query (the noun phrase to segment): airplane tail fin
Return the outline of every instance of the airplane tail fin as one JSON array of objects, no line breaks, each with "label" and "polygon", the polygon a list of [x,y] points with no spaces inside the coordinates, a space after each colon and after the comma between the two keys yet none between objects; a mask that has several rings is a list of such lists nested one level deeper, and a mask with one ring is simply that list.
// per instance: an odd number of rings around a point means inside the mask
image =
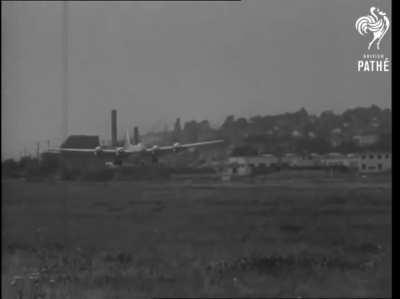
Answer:
[{"label": "airplane tail fin", "polygon": [[125,147],[127,147],[131,146],[130,136],[129,133],[129,129],[128,128],[126,132],[125,145],[124,143]]}]

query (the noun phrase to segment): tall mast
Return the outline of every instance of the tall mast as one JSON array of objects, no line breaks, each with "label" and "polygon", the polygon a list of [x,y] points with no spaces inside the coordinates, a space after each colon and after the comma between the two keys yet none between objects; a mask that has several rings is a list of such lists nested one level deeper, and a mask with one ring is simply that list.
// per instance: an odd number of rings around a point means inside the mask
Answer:
[{"label": "tall mast", "polygon": [[68,75],[69,71],[68,42],[68,27],[69,27],[68,5],[67,1],[63,1],[63,11],[62,46],[62,53],[63,55],[62,60],[63,74],[62,97],[62,136],[64,140],[67,138],[68,132],[68,104],[69,96],[68,92],[69,86],[69,77]]},{"label": "tall mast", "polygon": [[[69,86],[68,77],[68,17],[68,5],[67,1],[63,1],[63,10],[62,47],[63,78],[62,95],[62,135],[64,142],[68,135],[68,90]],[[65,249],[69,250],[68,225],[68,197],[69,189],[67,184],[63,184],[63,188],[61,192],[62,196],[60,198],[62,201],[62,206],[63,232],[64,243]]]}]

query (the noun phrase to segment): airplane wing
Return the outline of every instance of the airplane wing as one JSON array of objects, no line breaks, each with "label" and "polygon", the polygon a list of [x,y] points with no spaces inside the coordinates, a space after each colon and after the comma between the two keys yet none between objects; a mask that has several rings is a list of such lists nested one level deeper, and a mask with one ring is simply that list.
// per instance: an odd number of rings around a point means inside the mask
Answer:
[{"label": "airplane wing", "polygon": [[174,145],[155,147],[146,149],[147,152],[151,153],[155,153],[177,152],[182,151],[186,149],[215,144],[223,142],[225,140],[213,140],[211,141],[199,142],[195,143],[181,144],[177,143]]},{"label": "airplane wing", "polygon": [[[96,150],[96,148],[60,148],[56,149],[52,149],[48,150],[48,152],[53,153],[72,152],[79,153],[94,153]],[[101,149],[101,152],[104,153],[115,153],[115,150],[113,149]]]},{"label": "airplane wing", "polygon": [[160,147],[161,150],[169,150],[173,149],[177,147],[186,149],[196,147],[208,145],[215,144],[223,142],[223,140],[213,140],[211,141],[199,142],[195,143],[181,144],[177,146],[171,145],[173,146],[168,146]]},{"label": "airplane wing", "polygon": [[97,156],[111,155],[116,156],[120,158],[124,158],[138,156],[136,157],[145,156],[149,156],[153,157],[153,158],[162,154],[173,153],[177,153],[185,150],[190,148],[194,148],[223,142],[223,140],[214,140],[210,141],[201,142],[184,144],[175,143],[174,145],[164,146],[154,146],[150,148],[134,151],[126,150],[121,148],[117,154],[116,148],[113,149],[97,147],[93,148],[60,148],[49,150],[49,152],[54,153],[79,153],[83,154],[85,153],[89,154],[93,154]]}]

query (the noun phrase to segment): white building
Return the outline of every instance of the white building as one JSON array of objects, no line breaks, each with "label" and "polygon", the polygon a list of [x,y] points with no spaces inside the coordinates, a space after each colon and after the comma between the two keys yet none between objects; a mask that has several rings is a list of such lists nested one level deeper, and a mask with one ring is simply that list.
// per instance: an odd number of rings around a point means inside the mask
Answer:
[{"label": "white building", "polygon": [[331,133],[334,134],[341,134],[342,132],[341,128],[336,128],[332,130]]},{"label": "white building", "polygon": [[302,135],[299,131],[296,130],[292,131],[291,136],[292,134],[292,137],[298,138],[296,137],[301,137]]},{"label": "white building", "polygon": [[387,152],[385,153],[375,153],[372,152],[368,153],[364,153],[359,156],[358,163],[358,168],[361,173],[369,173],[380,172],[391,171],[392,163],[392,154]]},{"label": "white building", "polygon": [[290,167],[312,167],[319,166],[320,164],[320,156],[316,154],[304,155],[300,155],[289,153],[284,155],[281,159],[281,164],[286,165]]},{"label": "white building", "polygon": [[332,166],[341,166],[356,169],[358,168],[359,160],[359,159],[358,155],[354,154],[350,154],[346,155],[338,153],[329,153],[322,158],[321,162],[323,166],[331,167]]},{"label": "white building", "polygon": [[308,131],[308,137],[312,139],[315,138],[316,138],[316,134],[314,132],[310,131],[309,133]]},{"label": "white building", "polygon": [[281,164],[283,165],[292,166],[296,164],[296,163],[300,158],[300,156],[296,154],[292,153],[285,153],[281,158]]},{"label": "white building", "polygon": [[273,155],[265,154],[264,155],[254,156],[241,156],[229,157],[227,165],[226,173],[230,175],[235,175],[242,176],[249,175],[253,172],[255,168],[262,167],[268,168],[274,166],[278,164],[278,158]]}]

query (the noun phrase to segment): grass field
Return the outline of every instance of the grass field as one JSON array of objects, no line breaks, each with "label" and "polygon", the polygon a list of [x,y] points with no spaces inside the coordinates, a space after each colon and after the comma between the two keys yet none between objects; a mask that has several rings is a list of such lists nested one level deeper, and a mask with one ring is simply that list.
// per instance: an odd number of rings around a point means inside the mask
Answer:
[{"label": "grass field", "polygon": [[[182,182],[115,182],[103,183],[3,181],[2,212],[2,298],[41,298],[110,298],[191,297],[391,297],[391,179],[364,180],[356,178],[315,179],[298,179],[281,177],[257,183],[237,183],[233,184]],[[62,202],[67,198],[67,211]]]}]

